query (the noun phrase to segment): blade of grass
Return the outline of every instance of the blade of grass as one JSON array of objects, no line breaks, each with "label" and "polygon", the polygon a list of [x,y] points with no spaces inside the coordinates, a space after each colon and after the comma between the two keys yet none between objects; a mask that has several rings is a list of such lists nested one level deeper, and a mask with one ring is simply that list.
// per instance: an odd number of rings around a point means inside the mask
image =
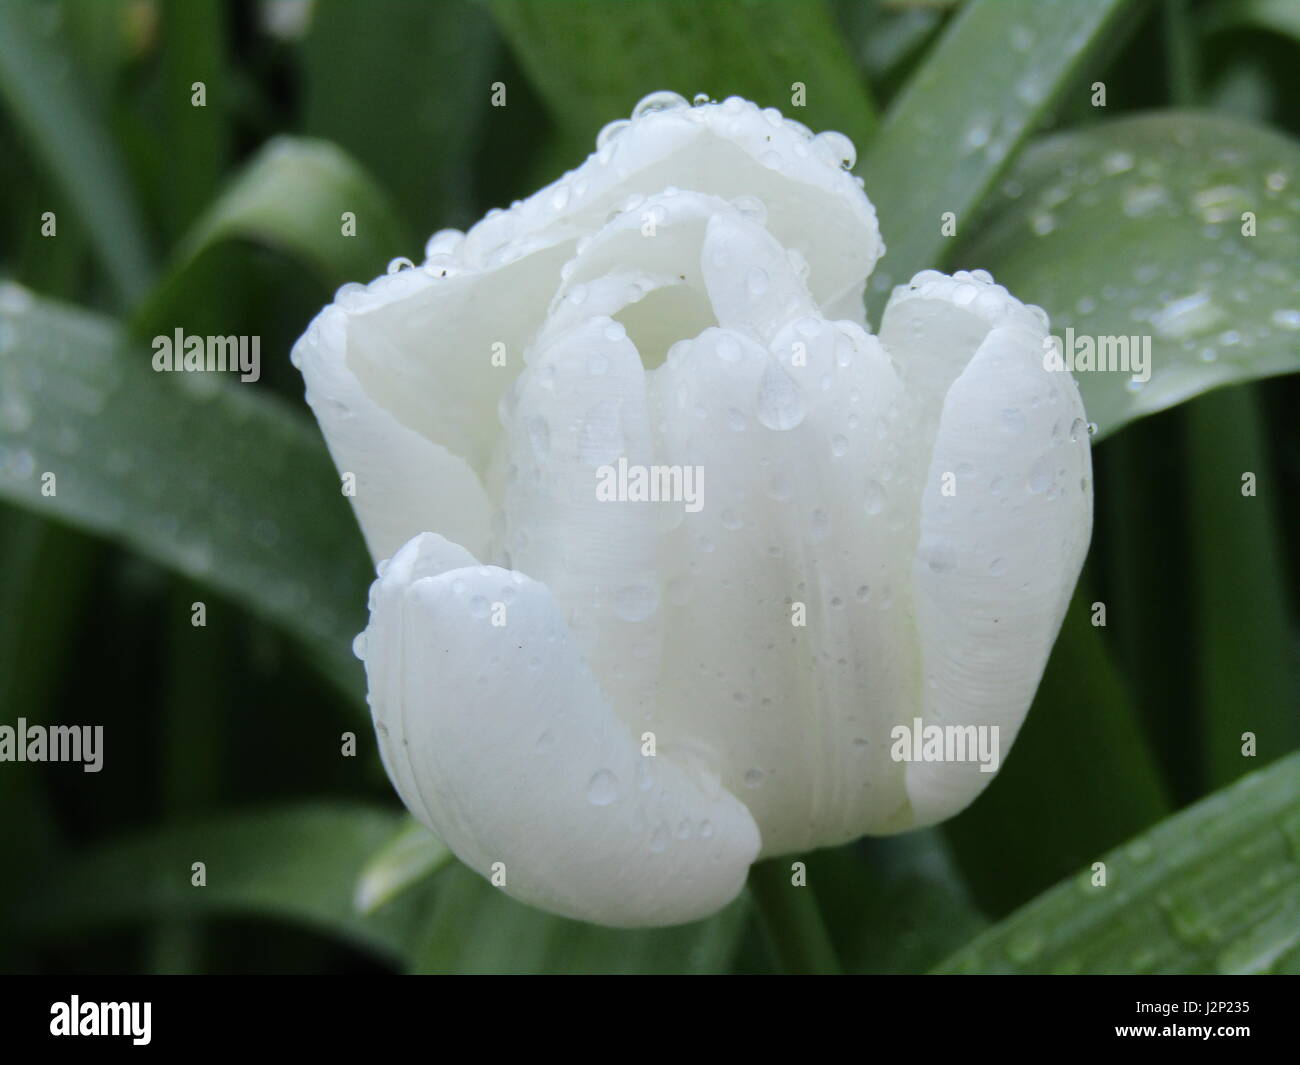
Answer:
[{"label": "blade of grass", "polygon": [[[1285,599],[1284,561],[1274,502],[1279,483],[1272,475],[1267,434],[1251,387],[1222,390],[1198,399],[1188,407],[1187,479],[1197,642],[1196,661],[1201,773],[1210,788],[1221,787],[1254,768],[1300,747],[1300,695],[1291,648],[1294,630]],[[1245,733],[1256,736],[1256,757],[1242,757]],[[1253,494],[1246,495],[1245,476],[1254,478]]]},{"label": "blade of grass", "polygon": [[77,72],[63,41],[51,31],[38,28],[36,22],[45,13],[35,5],[0,0],[0,97],[53,178],[71,201],[121,302],[130,306],[145,292],[153,276],[153,265],[137,204],[121,162],[92,95],[79,84]]},{"label": "blade of grass", "polygon": [[874,317],[892,288],[922,269],[942,266],[955,243],[942,230],[944,212],[953,213],[958,236],[1021,142],[1044,121],[1055,100],[1067,89],[1097,80],[1085,74],[1090,51],[1114,32],[1130,0],[1096,0],[1087,4],[1043,3],[1036,0],[974,0],[962,7],[895,100],[860,166],[870,198],[876,206],[888,252],[872,278],[869,301]]},{"label": "blade of grass", "polygon": [[[308,34],[300,45],[303,79],[304,133],[337,143],[370,172],[382,176],[403,214],[422,236],[452,225],[465,228],[482,212],[475,199],[474,158],[483,136],[490,107],[493,63],[502,45],[484,4],[462,0],[441,0],[437,3],[411,3],[406,0],[318,0]],[[373,120],[376,101],[401,110],[400,132],[389,123]],[[388,250],[388,257],[409,252],[399,248]]]},{"label": "blade of grass", "polygon": [[367,556],[317,429],[279,402],[247,386],[214,379],[213,375],[153,373],[149,342],[128,339],[109,319],[40,299],[16,285],[0,285],[0,366],[0,496],[33,512],[123,542],[146,557],[223,592],[242,605],[274,621],[316,652],[312,660],[361,706],[362,671],[350,652],[351,639],[363,624],[369,569]]},{"label": "blade of grass", "polygon": [[[315,928],[396,961],[406,957],[428,898],[413,892],[370,916],[362,916],[353,905],[353,889],[358,875],[370,855],[399,827],[400,814],[361,805],[300,803],[252,812],[229,812],[171,827],[132,834],[73,857],[30,886],[32,891],[19,906],[18,927],[28,936],[82,934],[165,917],[190,919],[235,914],[264,915]],[[194,862],[206,864],[206,887],[192,885]]]},{"label": "blade of grass", "polygon": [[1059,884],[947,959],[936,971],[951,973],[1300,973],[1300,783],[1300,754],[1295,754],[1211,796],[1104,856],[1106,882],[1100,887],[1091,868]]},{"label": "blade of grass", "polygon": [[[267,143],[244,167],[198,221],[178,249],[166,276],[133,319],[132,330],[138,337],[172,329],[184,308],[202,300],[206,278],[200,266],[206,253],[226,241],[247,241],[268,247],[301,262],[329,292],[346,281],[368,281],[381,272],[387,262],[406,251],[414,251],[412,241],[384,191],[355,161],[329,142],[281,136]],[[355,235],[350,235],[343,217],[348,211],[355,217]]]},{"label": "blade of grass", "polygon": [[[627,116],[640,98],[656,90],[674,90],[688,99],[701,92],[720,98],[736,94],[779,109],[816,130],[839,129],[860,145],[869,140],[877,125],[873,104],[826,6],[820,2],[775,4],[745,0],[722,4],[701,4],[688,0],[636,4],[589,0],[558,5],[528,0],[496,0],[490,7],[511,47],[575,152],[591,152],[595,135],[605,123]],[[795,83],[805,85],[805,106],[793,106]]]}]

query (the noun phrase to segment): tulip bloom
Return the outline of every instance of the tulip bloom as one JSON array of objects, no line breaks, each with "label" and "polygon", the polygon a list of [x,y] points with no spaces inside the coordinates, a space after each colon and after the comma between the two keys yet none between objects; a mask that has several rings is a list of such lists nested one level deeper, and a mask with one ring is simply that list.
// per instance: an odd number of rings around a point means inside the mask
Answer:
[{"label": "tulip bloom", "polygon": [[928,748],[892,741],[898,727],[989,730],[1006,752],[1028,709],[1081,567],[1091,531],[1090,444],[1074,380],[1044,367],[1047,315],[1019,302],[984,273],[922,273],[895,290],[874,336],[862,311],[866,279],[884,248],[846,137],[808,129],[738,98],[696,106],[659,93],[601,133],[595,155],[555,183],[468,230],[434,235],[424,264],[341,290],[294,349],[337,469],[355,478],[354,506],[379,572],[359,646],[384,765],[407,807],[467,863],[518,898],[560,914],[616,926],[667,925],[706,916],[734,898],[754,860],[929,825],[960,812],[992,778],[986,759],[909,757]]}]

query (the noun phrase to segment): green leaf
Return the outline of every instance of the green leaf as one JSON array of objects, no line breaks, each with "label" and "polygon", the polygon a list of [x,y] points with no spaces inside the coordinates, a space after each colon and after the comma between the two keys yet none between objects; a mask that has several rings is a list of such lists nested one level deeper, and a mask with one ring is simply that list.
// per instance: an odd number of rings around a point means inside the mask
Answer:
[{"label": "green leaf", "polygon": [[125,337],[109,319],[39,299],[15,284],[0,287],[0,496],[35,512],[123,542],[146,557],[227,594],[238,603],[273,620],[318,652],[317,661],[360,703],[361,669],[349,652],[352,637],[363,627],[369,570],[367,556],[317,429],[276,400],[211,373],[153,373],[150,343]]},{"label": "green leaf", "polygon": [[613,974],[718,973],[727,971],[749,915],[749,901],[744,895],[715,916],[702,921],[666,929],[618,930],[555,917],[517,902],[464,866],[457,865],[438,876],[436,904],[416,949],[414,969],[426,973],[586,973]]},{"label": "green leaf", "polygon": [[[20,910],[16,924],[27,935],[41,936],[56,931],[62,936],[164,918],[187,918],[238,915],[269,916],[312,927],[396,960],[404,956],[425,899],[411,895],[368,917],[357,912],[353,900],[355,882],[368,857],[390,837],[402,822],[400,814],[367,806],[340,804],[295,804],[253,812],[230,813],[125,837],[68,860],[38,882]],[[192,887],[193,862],[205,864],[206,887]]]},{"label": "green leaf", "polygon": [[[1232,388],[1201,397],[1189,406],[1189,441],[1186,473],[1190,504],[1188,525],[1194,550],[1192,568],[1200,655],[1196,655],[1197,693],[1199,702],[1202,772],[1213,788],[1232,781],[1252,767],[1251,760],[1242,756],[1243,734],[1254,734],[1258,757],[1266,762],[1300,747],[1300,703],[1290,649],[1293,627],[1280,574],[1286,572],[1277,519],[1277,498],[1283,483],[1272,474],[1266,431],[1255,396],[1250,388]],[[1243,477],[1248,473],[1255,479],[1255,492],[1244,495]]]},{"label": "green leaf", "polygon": [[1241,973],[1300,973],[1300,756],[1296,753],[1164,821],[1153,830],[1104,856],[1106,886],[1094,886],[1091,869],[1059,884],[946,960],[938,971],[954,973]]},{"label": "green leaf", "polygon": [[[640,98],[653,91],[673,90],[689,99],[702,92],[719,99],[736,94],[796,117],[814,130],[837,129],[861,145],[871,137],[876,123],[873,106],[826,6],[820,2],[776,4],[743,0],[702,5],[694,0],[666,0],[654,3],[623,3],[598,0],[557,4],[526,0],[496,0],[491,8],[515,54],[572,144],[590,151],[597,131],[606,123],[627,116]],[[792,87],[797,81],[806,87],[806,107],[792,107]]]},{"label": "green leaf", "polygon": [[[189,0],[183,8],[174,4],[161,7],[161,128],[153,131],[164,153],[157,169],[167,174],[161,204],[171,238],[178,237],[200,214],[215,192],[227,155],[230,79],[225,68],[225,5],[218,0]],[[206,106],[193,107],[194,83],[203,82]]]},{"label": "green leaf", "polygon": [[1033,0],[974,0],[962,8],[895,101],[859,169],[878,214],[888,252],[871,277],[871,305],[878,311],[893,286],[906,281],[918,270],[942,266],[953,242],[941,232],[943,213],[954,213],[958,234],[1023,140],[1043,122],[1051,106],[1068,86],[1087,91],[1081,68],[1092,48],[1104,39],[1114,42],[1116,21],[1131,0],[1095,0],[1086,4],[1051,4]]},{"label": "green leaf", "polygon": [[[1150,337],[1150,380],[1138,385],[1127,372],[1076,372],[1088,415],[1104,437],[1135,418],[1172,406],[1218,386],[1300,370],[1300,144],[1236,119],[1192,112],[1164,112],[1123,119],[1050,138],[1027,152],[1007,181],[987,223],[961,251],[961,261],[987,269],[1020,298],[1044,306],[1058,335],[1068,327],[1081,337]],[[1257,235],[1242,236],[1244,212],[1254,214]]]},{"label": "green leaf", "polygon": [[[0,507],[0,634],[0,721],[10,724],[22,717],[34,725],[60,719],[54,704],[73,647],[78,618],[85,610],[98,553],[90,539],[4,505]],[[6,763],[0,777],[0,850],[8,867],[32,875],[49,861],[62,841],[45,792],[42,765]],[[23,887],[23,877],[0,877],[0,915],[11,914],[13,900]],[[12,936],[0,935],[0,966],[14,972]]]},{"label": "green leaf", "polygon": [[1004,914],[1082,864],[1095,860],[1103,851],[1161,820],[1171,809],[1159,768],[1141,731],[1132,701],[1099,629],[1092,626],[1092,597],[1083,581],[1075,593],[1028,716],[1000,771],[983,795],[943,828],[977,903],[994,915]]},{"label": "green leaf", "polygon": [[1189,576],[1193,570],[1185,522],[1187,461],[1184,435],[1185,407],[1134,423],[1094,449],[1095,518],[1092,560],[1096,598],[1104,601],[1107,612],[1107,635],[1128,683],[1131,700],[1176,806],[1202,797],[1211,790],[1202,771],[1202,737],[1192,725],[1189,709],[1198,705],[1196,670],[1188,668],[1188,628],[1195,611]]},{"label": "green leaf", "polygon": [[[464,227],[477,219],[472,163],[481,142],[490,102],[491,68],[501,45],[491,18],[482,3],[453,0],[417,4],[404,0],[318,0],[313,11],[309,33],[301,44],[305,133],[337,143],[371,173],[379,175],[419,234],[454,225]],[[402,115],[400,125],[375,120],[375,107],[394,109]],[[387,258],[412,251],[394,246]]]},{"label": "green leaf", "polygon": [[1222,0],[1217,5],[1203,9],[1207,33],[1228,29],[1257,29],[1270,31],[1295,38],[1300,42],[1300,7],[1291,0]]},{"label": "green leaf", "polygon": [[36,23],[50,12],[31,4],[0,0],[0,98],[77,211],[78,219],[59,219],[60,232],[78,222],[89,234],[94,247],[121,301],[131,304],[146,290],[153,272],[150,254],[142,234],[141,216],[113,141],[108,135],[94,97],[78,84],[78,72],[63,40]]},{"label": "green leaf", "polygon": [[865,839],[847,846],[818,851],[806,857],[808,886],[816,895],[833,943],[847,973],[904,974],[926,971],[990,923],[972,902],[941,833],[933,828],[891,837]]},{"label": "green leaf", "polygon": [[362,872],[356,887],[355,899],[356,909],[365,914],[370,914],[446,865],[453,857],[452,852],[420,823],[409,817],[398,833],[370,858]]},{"label": "green leaf", "polygon": [[[329,292],[346,281],[368,281],[383,271],[386,262],[414,247],[385,193],[350,157],[329,142],[281,136],[266,143],[195,225],[181,245],[166,277],[135,319],[133,330],[138,336],[172,328],[181,308],[202,300],[205,276],[194,269],[206,252],[225,241],[247,241],[269,247],[302,263]],[[355,215],[355,236],[344,235],[344,212]]]}]

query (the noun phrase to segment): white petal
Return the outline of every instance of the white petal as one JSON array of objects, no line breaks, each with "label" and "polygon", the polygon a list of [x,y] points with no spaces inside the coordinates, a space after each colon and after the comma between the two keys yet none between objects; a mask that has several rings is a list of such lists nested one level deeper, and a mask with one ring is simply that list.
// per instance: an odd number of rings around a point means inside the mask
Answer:
[{"label": "white petal", "polygon": [[672,343],[690,338],[716,322],[700,261],[707,226],[716,214],[741,214],[723,199],[692,192],[667,192],[640,200],[634,208],[614,214],[600,230],[582,244],[582,250],[564,267],[565,280],[554,302],[537,346],[544,347],[551,338],[594,316],[616,317],[635,337],[642,361],[648,367],[659,366]]},{"label": "white petal", "polygon": [[[663,426],[659,462],[704,467],[704,503],[665,538],[661,556],[667,583],[664,663],[656,718],[661,736],[722,769],[724,783],[746,802],[760,827],[766,855],[843,842],[869,830],[890,831],[908,814],[903,767],[889,759],[888,728],[900,710],[917,705],[915,648],[900,571],[911,562],[915,512],[890,479],[892,419],[902,414],[898,381],[882,348],[853,324],[801,319],[779,331],[770,350],[745,335],[712,329],[675,352],[654,379],[654,424]],[[793,625],[795,604],[803,604],[807,625]],[[794,364],[795,344],[802,344],[803,364]]]},{"label": "white petal", "polygon": [[[1071,376],[1043,368],[1045,325],[1013,315],[988,334],[946,395],[922,503],[922,527],[913,580],[925,683],[922,716],[926,725],[998,726],[1000,758],[1005,758],[1033,697],[1086,554],[1092,519],[1090,448],[1079,392]],[[915,762],[908,765],[907,786],[917,826],[948,818],[963,808],[994,778],[974,761],[957,763]],[[956,495],[943,494],[943,477],[955,475]]]},{"label": "white petal", "polygon": [[561,282],[561,266],[573,256],[579,239],[599,230],[612,210],[626,210],[629,197],[659,195],[673,185],[718,197],[763,201],[772,234],[812,265],[807,286],[823,305],[859,307],[866,276],[883,250],[872,206],[823,141],[810,140],[801,127],[736,98],[723,104],[646,114],[574,171],[507,211],[492,212],[463,237],[450,230],[431,239],[425,264],[343,291],[294,350],[339,472],[354,472],[369,485],[368,499],[359,491],[354,504],[374,557],[384,558],[404,539],[423,529],[439,529],[481,553],[489,509],[474,478],[486,478],[498,449],[497,405],[522,368],[524,349],[534,337]]},{"label": "white petal", "polygon": [[[759,846],[758,831],[744,806],[717,784],[662,755],[642,757],[639,741],[614,715],[582,661],[546,587],[526,577],[492,567],[474,567],[421,576],[447,559],[437,542],[420,536],[399,552],[376,585],[365,654],[373,709],[387,768],[407,804],[462,860],[486,876],[504,873],[507,894],[563,915],[615,926],[671,925],[708,915],[736,897]],[[493,603],[506,605],[506,625],[493,625]]]},{"label": "white petal", "polygon": [[798,318],[818,314],[818,309],[787,257],[785,250],[766,229],[736,212],[715,215],[709,220],[700,259],[701,267],[718,324],[724,328],[749,332],[757,339],[768,342],[781,326]]},{"label": "white petal", "polygon": [[950,277],[928,269],[916,275],[907,285],[895,287],[883,315],[879,338],[898,366],[908,397],[916,409],[913,440],[931,443],[946,394],[991,329],[999,325],[1018,323],[1030,329],[1045,328],[1045,317],[1039,309],[1025,306],[983,272],[959,272]]},{"label": "white petal", "polygon": [[510,471],[503,495],[506,525],[505,554],[513,566],[548,586],[608,698],[619,712],[632,714],[652,700],[660,665],[661,587],[656,555],[657,517],[652,503],[598,497],[598,487],[621,460],[636,466],[653,462],[643,368],[638,353],[620,324],[598,317],[569,330],[532,354],[506,427]]},{"label": "white petal", "polygon": [[467,262],[484,263],[505,244],[525,234],[557,233],[574,238],[597,231],[613,209],[625,210],[628,197],[655,195],[674,187],[728,199],[758,200],[766,209],[767,227],[784,247],[800,251],[810,264],[809,290],[823,307],[847,299],[860,305],[864,282],[883,251],[874,209],[854,178],[842,168],[839,152],[829,138],[810,138],[805,127],[783,119],[775,109],[760,110],[755,104],[733,97],[722,103],[657,111],[635,119],[575,170],[507,212],[487,218],[469,232],[463,253]]},{"label": "white petal", "polygon": [[480,479],[461,456],[405,425],[366,390],[348,365],[348,324],[346,312],[332,306],[324,311],[295,347],[295,358],[301,365],[307,385],[306,393],[340,475],[352,475],[350,496],[373,560],[387,559],[416,532],[435,528],[477,552],[487,545],[490,507]]}]

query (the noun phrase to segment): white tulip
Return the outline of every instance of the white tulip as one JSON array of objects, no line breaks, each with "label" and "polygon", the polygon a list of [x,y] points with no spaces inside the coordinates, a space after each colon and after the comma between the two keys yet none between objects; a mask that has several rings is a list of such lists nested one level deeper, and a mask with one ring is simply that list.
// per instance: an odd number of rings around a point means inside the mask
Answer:
[{"label": "white tulip", "polygon": [[[371,592],[371,621],[360,642],[384,764],[404,803],[464,861],[515,897],[563,915],[616,926],[668,925],[709,915],[735,897],[754,860],[932,824],[965,808],[993,778],[977,761],[909,760],[891,738],[900,725],[996,727],[1005,754],[1030,704],[1082,564],[1091,533],[1090,445],[1074,380],[1044,367],[1047,316],[1018,302],[985,273],[923,273],[892,293],[878,337],[865,331],[864,282],[884,249],[846,137],[809,131],[739,98],[699,106],[659,93],[602,133],[596,153],[557,182],[462,233],[443,231],[429,240],[426,263],[341,290],[294,349],[337,469],[355,475],[357,517],[381,572]],[[610,470],[663,476],[676,501],[609,500]]]}]

